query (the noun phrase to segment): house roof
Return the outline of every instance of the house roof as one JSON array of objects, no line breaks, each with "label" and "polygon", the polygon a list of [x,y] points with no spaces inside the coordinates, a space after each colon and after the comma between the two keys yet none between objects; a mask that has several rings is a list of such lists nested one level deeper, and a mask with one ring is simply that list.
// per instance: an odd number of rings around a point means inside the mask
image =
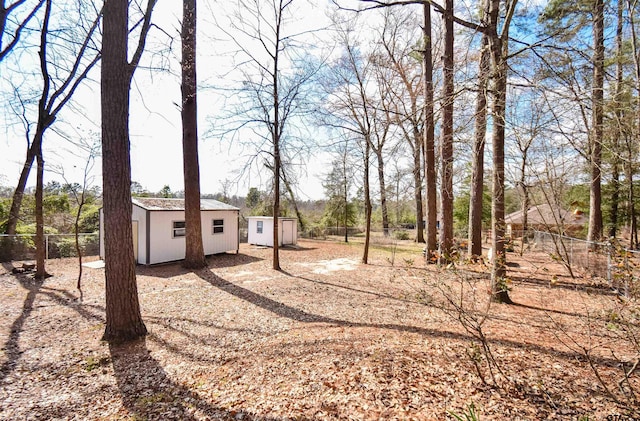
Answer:
[{"label": "house roof", "polygon": [[[541,225],[556,226],[560,225],[569,226],[583,226],[586,222],[586,216],[581,213],[573,213],[567,210],[557,207],[553,207],[548,204],[537,205],[530,207],[527,213],[527,223],[533,225]],[[508,224],[523,224],[524,211],[520,210],[505,216],[505,222]]]},{"label": "house roof", "polygon": [[[136,197],[132,199],[133,204],[150,211],[184,211],[184,199],[180,198],[148,198]],[[200,205],[201,211],[216,210],[239,210],[239,208],[235,207],[213,199],[200,199]]]}]

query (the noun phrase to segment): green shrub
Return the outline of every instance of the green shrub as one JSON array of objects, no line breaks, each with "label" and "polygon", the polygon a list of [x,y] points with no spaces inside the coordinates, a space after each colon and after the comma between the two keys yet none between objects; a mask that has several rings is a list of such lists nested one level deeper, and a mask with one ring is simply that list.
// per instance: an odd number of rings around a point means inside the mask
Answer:
[{"label": "green shrub", "polygon": [[398,231],[394,231],[393,235],[395,239],[400,240],[408,240],[410,237],[409,233],[407,231],[399,230]]}]

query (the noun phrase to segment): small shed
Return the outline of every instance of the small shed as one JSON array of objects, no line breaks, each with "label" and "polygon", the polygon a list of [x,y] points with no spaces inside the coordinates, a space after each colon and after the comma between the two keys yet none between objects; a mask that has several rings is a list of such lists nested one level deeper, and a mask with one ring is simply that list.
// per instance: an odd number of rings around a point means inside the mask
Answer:
[{"label": "small shed", "polygon": [[[134,252],[136,263],[149,265],[185,259],[186,237],[186,230],[184,204],[184,199],[168,198],[133,198],[132,221]],[[210,255],[232,251],[237,253],[239,249],[239,209],[230,205],[211,199],[201,199],[201,219],[204,255]],[[102,208],[100,211],[100,256],[104,259],[104,229]]]},{"label": "small shed", "polygon": [[[587,222],[587,218],[581,211],[577,210],[573,212],[557,207],[552,207],[549,203],[530,207],[527,213],[527,221],[528,229],[563,234],[574,234],[581,231]],[[523,230],[524,212],[520,210],[505,216],[505,220],[508,236],[522,234],[515,234]]]},{"label": "small shed", "polygon": [[[248,223],[248,244],[261,245],[273,247],[273,229],[274,231],[273,217],[267,216],[252,216],[247,217]],[[297,244],[297,218],[278,217],[278,237],[280,246],[293,245]]]}]

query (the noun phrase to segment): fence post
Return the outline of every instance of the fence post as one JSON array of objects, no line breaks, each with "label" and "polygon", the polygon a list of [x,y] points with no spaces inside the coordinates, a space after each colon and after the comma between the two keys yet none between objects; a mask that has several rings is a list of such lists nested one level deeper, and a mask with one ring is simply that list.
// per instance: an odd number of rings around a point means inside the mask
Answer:
[{"label": "fence post", "polygon": [[49,235],[47,234],[45,234],[45,259],[48,260],[49,250]]}]

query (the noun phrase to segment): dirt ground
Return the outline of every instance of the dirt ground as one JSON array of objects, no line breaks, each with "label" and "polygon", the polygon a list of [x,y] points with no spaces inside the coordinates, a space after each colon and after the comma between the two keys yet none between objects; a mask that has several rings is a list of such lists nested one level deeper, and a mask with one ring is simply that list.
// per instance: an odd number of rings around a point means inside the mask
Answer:
[{"label": "dirt ground", "polygon": [[12,264],[0,267],[0,419],[182,420],[389,419],[443,420],[468,414],[472,405],[480,420],[605,420],[617,415],[640,416],[630,390],[640,391],[639,371],[619,388],[623,373],[639,356],[631,335],[637,333],[637,317],[631,325],[623,324],[636,304],[616,296],[604,282],[584,275],[573,279],[547,255],[533,251],[508,255],[511,296],[516,305],[488,304],[488,269],[480,264],[443,268],[423,263],[421,247],[406,241],[374,246],[369,265],[361,264],[361,244],[301,240],[296,248],[281,249],[282,272],[270,270],[271,249],[242,244],[239,254],[211,256],[207,270],[184,271],[178,263],[148,268],[138,267],[137,275],[143,318],[150,333],[143,341],[116,346],[99,341],[104,329],[104,269],[84,268],[82,303],[75,288],[78,269],[76,259],[49,260],[47,270],[55,276],[39,284],[28,274],[11,274]]}]

